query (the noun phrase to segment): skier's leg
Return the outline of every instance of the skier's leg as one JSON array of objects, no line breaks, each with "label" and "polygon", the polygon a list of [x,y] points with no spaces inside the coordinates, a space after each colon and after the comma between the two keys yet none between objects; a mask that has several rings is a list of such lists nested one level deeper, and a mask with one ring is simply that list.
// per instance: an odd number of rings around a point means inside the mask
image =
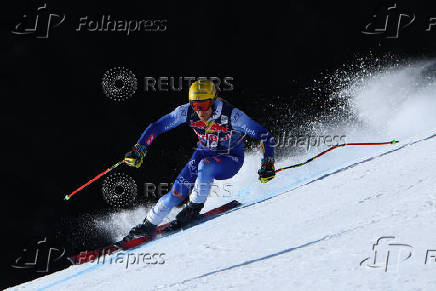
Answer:
[{"label": "skier's leg", "polygon": [[190,202],[195,203],[205,203],[210,192],[214,179],[223,180],[228,179],[234,176],[239,170],[242,166],[243,162],[243,158],[224,155],[220,155],[222,156],[217,156],[205,158],[200,161],[198,168],[198,173],[197,188],[190,196]]},{"label": "skier's leg", "polygon": [[222,180],[232,178],[239,170],[243,163],[243,158],[241,158],[230,156],[211,156],[201,160],[198,166],[198,172],[197,189],[190,196],[189,200],[190,200],[184,209],[177,214],[176,219],[180,226],[184,226],[197,218],[210,192],[214,179],[218,179]]},{"label": "skier's leg", "polygon": [[203,151],[195,151],[189,162],[186,165],[178,176],[172,188],[168,193],[161,197],[153,208],[147,213],[146,219],[150,222],[155,225],[159,225],[163,220],[170,212],[172,208],[182,203],[191,192],[198,174],[198,165],[204,156]]}]

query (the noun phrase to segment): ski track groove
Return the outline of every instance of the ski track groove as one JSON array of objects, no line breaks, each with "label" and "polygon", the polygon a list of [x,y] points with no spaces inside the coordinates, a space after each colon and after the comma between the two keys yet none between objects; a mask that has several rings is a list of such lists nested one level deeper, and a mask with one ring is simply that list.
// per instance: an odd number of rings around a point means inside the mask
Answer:
[{"label": "ski track groove", "polygon": [[262,257],[253,259],[237,264],[231,265],[227,267],[212,271],[178,282],[167,285],[162,286],[158,286],[150,290],[156,290],[164,288],[169,288],[186,283],[212,275],[230,270],[236,268],[254,263],[272,258],[292,251],[306,247],[324,240],[328,240],[330,236],[324,236],[323,238],[305,243],[299,246],[295,247],[288,248]]},{"label": "ski track groove", "polygon": [[[331,175],[333,175],[354,167],[361,164],[365,163],[383,156],[392,153],[409,146],[421,142],[431,139],[436,137],[436,134],[431,135],[431,136],[414,141],[403,145],[399,147],[382,153],[372,157],[366,159],[341,168],[334,171],[330,173],[325,174],[317,178],[313,179],[309,179],[310,181],[299,185],[293,188],[284,191],[274,195],[254,201],[250,203],[244,203],[243,205],[233,209],[225,213],[227,214],[240,209],[246,208],[279,196],[295,190],[302,187],[310,184],[314,182],[322,180]],[[301,183],[304,180],[301,180],[296,183],[297,184]]]},{"label": "ski track groove", "polygon": [[200,279],[213,275],[251,264],[269,259],[278,256],[300,249],[311,246],[315,244],[335,238],[340,237],[345,234],[364,228],[369,225],[377,223],[387,218],[399,215],[400,213],[390,214],[367,223],[343,230],[333,234],[326,235],[319,239],[310,241],[295,247],[288,248],[257,258],[249,260],[243,262],[238,264],[234,264],[223,268],[212,271],[207,272],[197,276],[177,282],[165,285],[156,286],[148,290],[157,290],[175,287],[194,281]]}]

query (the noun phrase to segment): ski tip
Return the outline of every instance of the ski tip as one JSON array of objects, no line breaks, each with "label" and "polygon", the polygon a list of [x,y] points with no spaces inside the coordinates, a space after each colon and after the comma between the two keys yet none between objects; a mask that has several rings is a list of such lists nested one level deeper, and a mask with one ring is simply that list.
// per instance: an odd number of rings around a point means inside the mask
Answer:
[{"label": "ski tip", "polygon": [[390,144],[395,144],[400,142],[398,140],[394,140],[390,142],[392,143]]},{"label": "ski tip", "polygon": [[65,195],[64,200],[66,201],[70,199],[71,198],[67,195]]},{"label": "ski tip", "polygon": [[243,204],[239,202],[240,201],[234,200],[230,202],[230,205],[234,206],[232,207],[236,207]]}]

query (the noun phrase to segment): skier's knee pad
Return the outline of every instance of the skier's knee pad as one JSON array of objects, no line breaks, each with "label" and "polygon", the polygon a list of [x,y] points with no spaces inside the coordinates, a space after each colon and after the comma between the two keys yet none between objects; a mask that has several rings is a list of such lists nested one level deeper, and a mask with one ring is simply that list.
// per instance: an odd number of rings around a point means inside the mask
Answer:
[{"label": "skier's knee pad", "polygon": [[173,188],[172,190],[163,196],[161,198],[159,202],[163,202],[161,203],[166,207],[171,209],[172,208],[182,203],[185,199],[185,197],[183,196]]},{"label": "skier's knee pad", "polygon": [[211,182],[214,178],[215,164],[213,159],[211,158],[205,158],[200,161],[200,162],[198,166],[198,177],[201,182]]}]

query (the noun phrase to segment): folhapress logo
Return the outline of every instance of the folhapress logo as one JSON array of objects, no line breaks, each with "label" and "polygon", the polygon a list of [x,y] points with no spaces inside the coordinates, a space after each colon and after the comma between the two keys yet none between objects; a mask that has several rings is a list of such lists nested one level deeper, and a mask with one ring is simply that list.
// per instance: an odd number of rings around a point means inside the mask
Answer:
[{"label": "folhapress logo", "polygon": [[164,32],[167,28],[167,19],[129,19],[131,20],[123,19],[112,19],[110,15],[103,15],[98,19],[89,19],[88,16],[80,17],[78,26],[76,31],[101,32],[101,31],[108,32],[108,31],[125,32],[127,36],[128,36],[134,32],[142,32],[140,31],[149,32]]},{"label": "folhapress logo", "polygon": [[[109,14],[105,14],[94,17],[88,16],[83,16],[73,20],[69,19],[70,24],[75,25],[74,32],[82,32],[86,33],[95,32],[101,32],[105,33],[110,32],[120,32],[124,33],[128,36],[142,32],[165,32],[167,29],[167,19],[120,19]],[[47,2],[42,5],[37,7],[35,12],[28,14],[24,14],[21,21],[11,30],[12,33],[18,35],[34,35],[38,38],[48,38],[51,31],[60,25],[65,21],[66,15],[59,13],[54,13],[47,9]]]},{"label": "folhapress logo", "polygon": [[410,13],[399,9],[396,3],[382,5],[373,16],[373,20],[367,24],[362,32],[363,34],[372,35],[384,35],[388,38],[392,38],[395,39],[399,38],[400,32],[411,25],[415,21],[416,17],[414,13]]},{"label": "folhapress logo", "polygon": [[386,273],[388,270],[389,266],[396,265],[397,269],[400,263],[405,261],[411,258],[413,253],[413,248],[410,244],[395,243],[389,242],[396,238],[393,236],[384,236],[379,238],[372,246],[372,254],[360,262],[361,266],[365,265],[370,268],[383,268]]},{"label": "folhapress logo", "polygon": [[57,248],[50,245],[47,238],[45,237],[34,244],[29,244],[29,246],[21,250],[21,255],[10,265],[14,269],[33,269],[37,272],[42,273],[46,273],[55,268],[50,268],[54,262],[55,266],[64,262],[61,261],[63,260],[71,262],[68,258],[64,257],[65,253],[66,252],[64,248]]},{"label": "folhapress logo", "polygon": [[65,14],[60,14],[52,13],[47,10],[47,4],[45,3],[41,6],[37,7],[36,12],[31,15],[24,14],[22,21],[17,24],[12,31],[13,34],[22,35],[34,34],[36,38],[48,38],[50,32],[53,28],[57,27],[64,22],[65,18]]}]

